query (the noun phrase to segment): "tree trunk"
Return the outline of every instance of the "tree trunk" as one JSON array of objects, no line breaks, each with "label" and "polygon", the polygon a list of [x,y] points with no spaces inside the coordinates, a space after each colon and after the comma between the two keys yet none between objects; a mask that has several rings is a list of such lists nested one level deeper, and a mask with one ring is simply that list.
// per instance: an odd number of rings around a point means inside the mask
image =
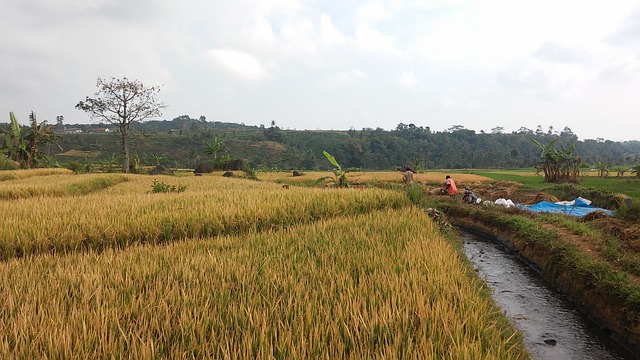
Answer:
[{"label": "tree trunk", "polygon": [[123,164],[122,170],[125,174],[130,172],[130,151],[129,146],[128,131],[124,128],[120,128],[121,133],[122,137],[121,138],[122,146]]}]

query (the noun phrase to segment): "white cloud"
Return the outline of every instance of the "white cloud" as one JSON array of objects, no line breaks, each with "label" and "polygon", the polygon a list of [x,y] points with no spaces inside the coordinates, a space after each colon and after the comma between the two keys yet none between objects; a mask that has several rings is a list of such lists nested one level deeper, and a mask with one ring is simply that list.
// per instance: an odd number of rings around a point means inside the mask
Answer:
[{"label": "white cloud", "polygon": [[320,21],[320,30],[321,38],[325,44],[330,46],[332,45],[345,43],[347,37],[339,31],[332,22],[330,17],[327,13],[322,13]]},{"label": "white cloud", "polygon": [[412,70],[404,70],[401,75],[399,79],[397,80],[397,84],[403,87],[413,87],[418,83],[418,79],[414,76],[414,71]]},{"label": "white cloud", "polygon": [[269,20],[262,16],[256,16],[250,24],[245,27],[244,31],[248,37],[255,45],[263,47],[271,47],[276,45],[277,41],[276,37],[273,31],[272,26]]},{"label": "white cloud", "polygon": [[590,56],[584,49],[572,47],[564,44],[554,43],[545,43],[536,50],[533,55],[543,61],[559,63],[581,63],[589,60]]},{"label": "white cloud", "polygon": [[317,29],[311,20],[305,17],[299,17],[283,26],[280,30],[283,40],[283,45],[289,54],[297,55],[316,54],[318,50],[317,41],[318,33]]},{"label": "white cloud", "polygon": [[367,24],[375,22],[388,16],[389,12],[382,3],[375,1],[377,2],[371,2],[361,5],[356,11],[356,23],[363,23]]},{"label": "white cloud", "polygon": [[[640,86],[639,0],[617,0],[613,2],[566,0],[542,0],[531,2],[504,0],[382,0],[315,2],[296,0],[236,0],[229,2],[205,0],[137,0],[129,7],[121,7],[122,0],[28,0],[18,1],[2,0],[0,29],[0,77],[6,86],[0,88],[0,114],[15,110],[24,119],[33,108],[44,119],[62,115],[71,122],[82,114],[73,108],[77,101],[94,90],[96,77],[127,76],[152,84],[167,84],[161,95],[170,107],[165,113],[168,119],[183,114],[203,114],[209,117],[257,124],[273,117],[284,126],[295,128],[316,128],[319,122],[343,126],[395,128],[399,114],[417,125],[449,127],[457,123],[476,130],[502,124],[507,128],[519,129],[520,123],[510,127],[507,121],[553,124],[557,129],[569,124],[582,138],[604,118],[636,125],[640,110],[634,90]],[[622,138],[640,133],[640,126],[616,135],[613,126],[605,137]],[[412,91],[389,92],[389,84],[406,87]]]},{"label": "white cloud", "polygon": [[340,84],[351,83],[361,80],[365,80],[367,78],[367,74],[359,68],[353,68],[353,69],[336,73],[329,77],[329,84],[327,85],[333,86],[333,84],[338,83]]},{"label": "white cloud", "polygon": [[374,29],[371,29],[367,24],[361,24],[356,28],[355,38],[356,44],[360,49],[380,54],[388,55],[397,54],[398,52],[394,44],[394,38]]},{"label": "white cloud", "polygon": [[213,49],[208,52],[207,55],[216,65],[246,80],[261,80],[267,77],[268,73],[267,72],[256,58],[247,53],[235,50],[225,49]]}]

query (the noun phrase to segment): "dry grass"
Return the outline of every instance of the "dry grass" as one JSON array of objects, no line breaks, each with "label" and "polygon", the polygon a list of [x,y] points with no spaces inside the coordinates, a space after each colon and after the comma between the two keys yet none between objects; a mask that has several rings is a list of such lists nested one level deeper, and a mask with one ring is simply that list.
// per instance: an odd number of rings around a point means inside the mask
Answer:
[{"label": "dry grass", "polygon": [[[504,320],[481,283],[451,244],[440,238],[422,211],[406,208],[402,210],[371,211],[364,215],[342,217],[270,232],[211,238],[159,247],[143,246],[117,251],[17,259],[0,264],[0,352],[4,358],[200,358],[363,359],[386,358],[455,359],[515,359],[527,357],[519,337]],[[335,201],[351,193],[333,191],[321,195]],[[301,197],[284,198],[293,207]],[[256,202],[272,202],[254,194]],[[123,226],[111,218],[114,228]],[[132,204],[143,199],[129,199]]]}]

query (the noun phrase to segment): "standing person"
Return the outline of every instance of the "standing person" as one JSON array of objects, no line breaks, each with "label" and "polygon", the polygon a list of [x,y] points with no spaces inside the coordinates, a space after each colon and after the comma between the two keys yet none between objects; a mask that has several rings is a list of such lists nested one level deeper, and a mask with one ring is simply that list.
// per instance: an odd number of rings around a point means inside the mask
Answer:
[{"label": "standing person", "polygon": [[446,177],[444,188],[444,190],[447,194],[452,196],[456,194],[457,192],[457,188],[455,183],[448,174]]},{"label": "standing person", "polygon": [[405,168],[405,172],[403,174],[403,182],[407,184],[412,184],[413,182],[413,172],[409,167]]}]

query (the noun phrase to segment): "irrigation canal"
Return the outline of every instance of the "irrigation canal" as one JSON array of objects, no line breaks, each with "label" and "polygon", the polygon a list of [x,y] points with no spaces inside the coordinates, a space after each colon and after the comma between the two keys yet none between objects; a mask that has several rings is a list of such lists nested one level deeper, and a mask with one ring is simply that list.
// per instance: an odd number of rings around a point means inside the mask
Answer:
[{"label": "irrigation canal", "polygon": [[579,311],[572,303],[559,293],[533,269],[498,242],[478,235],[462,231],[461,235],[464,251],[479,273],[493,291],[493,298],[514,325],[524,334],[525,344],[532,357],[541,359],[634,359],[633,355],[627,351]]}]

